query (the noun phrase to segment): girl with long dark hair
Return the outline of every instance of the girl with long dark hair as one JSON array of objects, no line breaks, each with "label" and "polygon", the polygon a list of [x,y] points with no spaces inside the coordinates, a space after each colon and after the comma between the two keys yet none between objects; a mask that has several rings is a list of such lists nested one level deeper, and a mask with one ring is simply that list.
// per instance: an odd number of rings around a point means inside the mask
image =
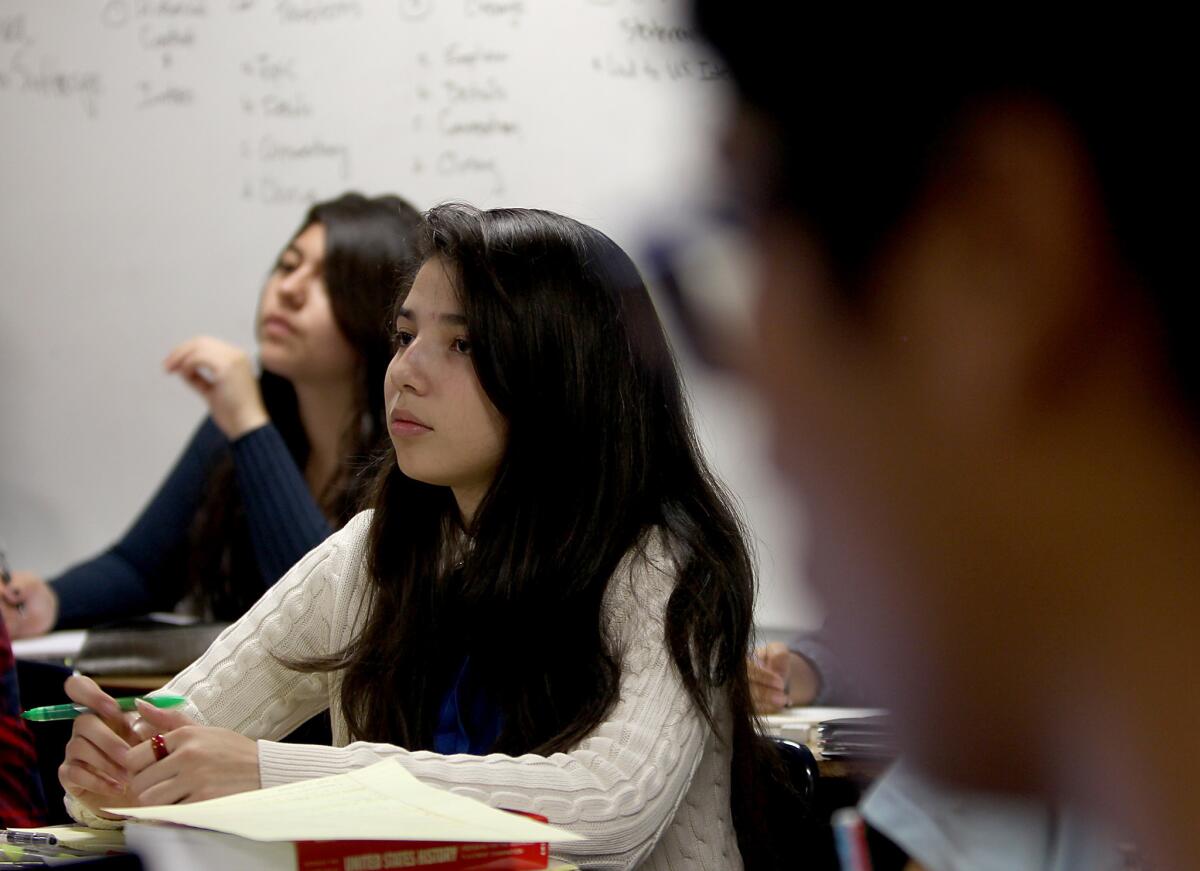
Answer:
[{"label": "girl with long dark hair", "polygon": [[0,602],[12,635],[22,637],[170,608],[187,596],[194,611],[217,620],[235,620],[302,556],[353,516],[367,480],[359,473],[386,438],[381,389],[391,341],[384,325],[401,272],[411,266],[421,216],[411,205],[393,195],[370,198],[350,193],[313,206],[278,258],[262,292],[256,320],[261,375],[256,377],[249,354],[218,339],[201,335],[181,344],[170,353],[164,367],[182,378],[206,400],[210,413],[157,493],[123,538],[108,550],[47,582],[32,573],[16,571]]},{"label": "girl with long dark hair", "polygon": [[[644,284],[630,260],[606,235],[557,214],[526,210],[481,211],[453,204],[427,214],[425,260],[396,307],[396,350],[383,385],[393,453],[378,475],[373,512],[364,512],[304,559],[196,662],[164,689],[190,698],[186,713],[143,709],[135,729],[87,678],[70,678],[70,695],[103,715],[81,717],[61,775],[77,816],[95,822],[98,807],[182,802],[341,772],[391,756],[424,781],[510,808],[536,811],[588,838],[561,851],[586,867],[736,870],[743,866],[729,803],[742,796],[751,733],[745,660],[753,601],[752,565],[741,527],[727,497],[701,458],[673,358]],[[276,739],[327,706],[332,713],[334,746],[282,744]]]}]

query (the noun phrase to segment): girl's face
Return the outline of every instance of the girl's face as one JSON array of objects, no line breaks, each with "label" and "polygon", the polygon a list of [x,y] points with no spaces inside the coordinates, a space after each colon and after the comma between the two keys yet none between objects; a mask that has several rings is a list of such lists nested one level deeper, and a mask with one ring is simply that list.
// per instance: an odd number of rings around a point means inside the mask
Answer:
[{"label": "girl's face", "polygon": [[326,245],[326,231],[322,223],[315,223],[296,236],[283,251],[264,289],[259,309],[257,331],[262,366],[267,370],[295,382],[339,382],[354,378],[360,356],[342,333],[333,314],[323,274]]},{"label": "girl's face", "polygon": [[448,265],[435,258],[422,265],[395,322],[399,345],[387,371],[384,388],[390,435],[400,470],[411,479],[452,489],[465,519],[469,520],[492,481],[506,446],[507,424],[480,386],[471,357],[471,341]]}]

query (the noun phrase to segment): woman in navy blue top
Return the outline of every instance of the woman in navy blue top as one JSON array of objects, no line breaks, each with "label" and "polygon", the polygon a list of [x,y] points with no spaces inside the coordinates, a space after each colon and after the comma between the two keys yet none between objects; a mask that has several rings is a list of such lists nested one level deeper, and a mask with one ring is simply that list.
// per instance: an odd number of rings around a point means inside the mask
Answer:
[{"label": "woman in navy blue top", "polygon": [[256,319],[261,376],[246,352],[213,337],[199,336],[176,347],[165,360],[166,371],[177,374],[206,400],[210,412],[147,507],[116,545],[47,582],[30,572],[16,572],[0,603],[12,637],[36,636],[53,628],[79,627],[175,606],[186,596],[193,611],[215,619],[234,619],[246,610],[281,574],[351,516],[358,501],[363,471],[376,449],[387,442],[381,387],[391,351],[386,317],[396,290],[396,277],[413,255],[420,214],[394,195],[370,199],[351,193],[313,206],[279,258],[263,290]]}]

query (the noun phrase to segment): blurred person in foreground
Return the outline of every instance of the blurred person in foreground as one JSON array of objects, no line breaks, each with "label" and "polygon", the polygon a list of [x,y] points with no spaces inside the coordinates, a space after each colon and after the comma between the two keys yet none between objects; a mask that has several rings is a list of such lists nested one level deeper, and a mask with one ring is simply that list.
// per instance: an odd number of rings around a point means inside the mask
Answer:
[{"label": "blurred person in foreground", "polygon": [[[1153,59],[1143,59],[1136,21],[1096,34],[1007,8],[982,31],[878,27],[788,17],[774,6],[699,0],[698,22],[730,67],[740,100],[725,141],[743,225],[752,240],[758,271],[743,361],[770,405],[777,459],[806,501],[814,581],[829,607],[828,634],[847,665],[895,715],[903,746],[920,768],[947,782],[1067,800],[1135,836],[1159,868],[1189,868],[1200,849],[1200,756],[1192,746],[1200,715],[1198,692],[1200,593],[1200,352],[1182,276],[1191,231],[1195,142],[1181,36],[1154,34]],[[739,344],[731,329],[716,334],[730,347]]]}]

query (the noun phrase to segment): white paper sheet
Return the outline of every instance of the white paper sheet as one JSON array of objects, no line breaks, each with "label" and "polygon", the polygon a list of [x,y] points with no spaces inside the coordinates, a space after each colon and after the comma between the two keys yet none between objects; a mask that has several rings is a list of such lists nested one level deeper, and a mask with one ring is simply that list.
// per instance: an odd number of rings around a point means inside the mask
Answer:
[{"label": "white paper sheet", "polygon": [[12,641],[13,654],[17,659],[34,660],[55,660],[72,659],[77,657],[83,646],[87,634],[87,630],[65,630],[38,637]]},{"label": "white paper sheet", "polygon": [[137,808],[113,808],[110,812],[141,820],[156,820],[215,830],[261,841],[330,840],[412,840],[490,842],[560,842],[580,840],[581,836],[424,784],[411,775],[396,759],[388,759],[357,771],[259,790],[192,804]]}]

